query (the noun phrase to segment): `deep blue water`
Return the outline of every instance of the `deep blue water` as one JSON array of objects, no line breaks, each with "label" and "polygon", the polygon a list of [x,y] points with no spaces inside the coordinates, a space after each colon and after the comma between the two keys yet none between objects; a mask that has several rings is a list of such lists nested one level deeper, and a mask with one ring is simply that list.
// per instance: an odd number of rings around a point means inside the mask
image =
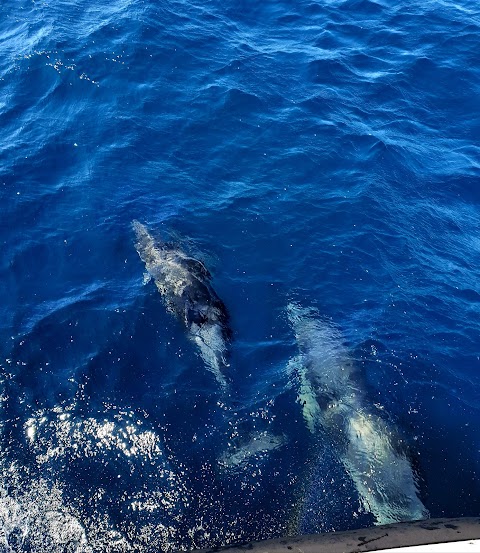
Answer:
[{"label": "deep blue water", "polygon": [[[0,359],[1,377],[0,518],[1,551],[152,551],[211,546],[301,532],[341,530],[373,524],[372,515],[359,507],[358,493],[327,438],[309,433],[286,366],[299,349],[285,310],[290,301],[311,308],[337,325],[364,381],[364,400],[404,436],[419,480],[420,497],[432,517],[480,514],[480,59],[480,13],[476,2],[362,0],[275,2],[113,0],[109,2],[4,0],[0,6],[0,245]],[[183,325],[168,312],[152,281],[144,284],[145,268],[135,250],[131,222],[135,218],[202,261],[213,274],[213,286],[229,310],[232,333],[228,390],[222,390],[187,336]],[[268,437],[270,445],[251,452],[251,436]],[[229,451],[237,452],[237,461],[224,462]]]}]

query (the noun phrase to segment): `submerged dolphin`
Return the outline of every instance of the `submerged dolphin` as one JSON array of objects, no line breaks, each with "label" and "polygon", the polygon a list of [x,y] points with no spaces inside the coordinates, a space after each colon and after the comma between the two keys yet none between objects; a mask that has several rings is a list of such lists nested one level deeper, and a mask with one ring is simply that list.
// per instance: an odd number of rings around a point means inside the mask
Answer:
[{"label": "submerged dolphin", "polygon": [[275,435],[266,430],[261,430],[253,433],[242,439],[235,440],[234,443],[229,444],[229,448],[222,454],[218,461],[219,466],[223,469],[231,469],[245,466],[254,459],[257,462],[267,456],[270,452],[278,449],[283,446],[286,442],[285,436],[281,435]]},{"label": "submerged dolphin", "polygon": [[145,226],[136,220],[132,224],[136,239],[135,246],[140,257],[144,263],[149,274],[154,280],[168,310],[184,323],[188,331],[189,338],[197,344],[202,358],[209,369],[214,373],[217,380],[222,386],[227,385],[222,370],[229,365],[226,360],[231,333],[228,324],[228,314],[225,306],[210,284],[211,275],[202,262],[191,257],[179,249],[153,238]]},{"label": "submerged dolphin", "polygon": [[374,516],[377,524],[383,524],[428,518],[429,514],[418,496],[417,479],[412,468],[407,449],[395,429],[368,406],[358,373],[343,343],[341,332],[329,321],[320,319],[314,309],[307,309],[292,303],[287,306],[288,317],[294,331],[300,354],[289,361],[287,369],[298,390],[298,399],[302,407],[305,420],[311,433],[323,430],[334,444],[338,456],[355,485],[363,508]]}]

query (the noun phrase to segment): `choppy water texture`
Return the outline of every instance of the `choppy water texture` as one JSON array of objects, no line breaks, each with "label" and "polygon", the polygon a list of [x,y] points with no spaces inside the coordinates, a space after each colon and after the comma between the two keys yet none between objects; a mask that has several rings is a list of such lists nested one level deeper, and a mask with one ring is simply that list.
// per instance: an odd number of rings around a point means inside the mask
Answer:
[{"label": "choppy water texture", "polygon": [[[362,0],[275,2],[113,0],[108,2],[4,0],[0,6],[0,245],[0,365],[1,369],[0,538],[1,551],[172,551],[303,532],[342,530],[374,524],[383,516],[427,512],[432,516],[478,515],[480,507],[480,358],[480,191],[480,14],[476,2]],[[136,252],[131,224],[134,219],[210,270],[213,290],[228,308],[231,331],[224,386],[220,384],[178,319],[171,315]],[[384,468],[393,461],[406,487]]]}]

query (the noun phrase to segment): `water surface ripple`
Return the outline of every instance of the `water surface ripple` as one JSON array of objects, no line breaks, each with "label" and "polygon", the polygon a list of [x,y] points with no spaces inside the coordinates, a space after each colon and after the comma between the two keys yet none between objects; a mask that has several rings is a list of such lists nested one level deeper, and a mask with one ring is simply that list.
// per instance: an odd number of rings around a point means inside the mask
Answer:
[{"label": "water surface ripple", "polygon": [[[337,531],[375,524],[385,509],[368,499],[363,473],[392,507],[394,479],[381,460],[397,463],[407,486],[419,488],[411,504],[433,516],[476,516],[480,508],[480,360],[480,249],[479,226],[480,128],[479,9],[475,2],[356,0],[237,2],[167,0],[57,1],[4,0],[0,7],[0,244],[0,432],[0,550],[5,551],[168,551],[220,545],[303,532]],[[134,219],[209,268],[213,287],[228,309],[232,333],[225,386],[220,386],[178,320],[170,314],[136,253],[131,223]],[[392,513],[410,512],[406,503]]]}]

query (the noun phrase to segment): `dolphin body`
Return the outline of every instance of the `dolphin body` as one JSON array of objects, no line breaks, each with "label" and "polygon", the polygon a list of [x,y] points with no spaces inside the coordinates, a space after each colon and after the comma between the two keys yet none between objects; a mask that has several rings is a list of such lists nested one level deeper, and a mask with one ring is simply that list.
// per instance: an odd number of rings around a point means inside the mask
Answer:
[{"label": "dolphin body", "polygon": [[373,515],[377,525],[428,518],[429,514],[418,496],[417,479],[412,468],[407,448],[395,428],[381,417],[367,404],[359,373],[348,353],[339,330],[329,321],[320,319],[315,311],[292,303],[287,306],[287,314],[297,340],[299,354],[289,361],[287,371],[298,392],[298,400],[302,407],[306,424],[312,435],[322,430],[333,443],[337,455],[356,487],[363,509]]},{"label": "dolphin body", "polygon": [[285,445],[286,441],[285,436],[281,435],[275,435],[265,429],[248,435],[245,439],[238,440],[234,443],[229,444],[230,446],[222,455],[219,459],[218,463],[221,469],[235,469],[240,467],[244,467],[250,462],[254,461],[258,462],[265,458],[272,451],[274,451]]},{"label": "dolphin body", "polygon": [[217,380],[223,386],[227,385],[222,369],[229,366],[226,360],[231,333],[228,323],[228,314],[225,306],[210,284],[211,275],[202,262],[189,256],[178,248],[155,239],[144,225],[134,219],[132,226],[135,233],[135,247],[140,257],[145,264],[147,272],[154,280],[168,310],[184,323],[187,329],[189,338],[198,346],[201,356],[207,366],[214,374]]}]

